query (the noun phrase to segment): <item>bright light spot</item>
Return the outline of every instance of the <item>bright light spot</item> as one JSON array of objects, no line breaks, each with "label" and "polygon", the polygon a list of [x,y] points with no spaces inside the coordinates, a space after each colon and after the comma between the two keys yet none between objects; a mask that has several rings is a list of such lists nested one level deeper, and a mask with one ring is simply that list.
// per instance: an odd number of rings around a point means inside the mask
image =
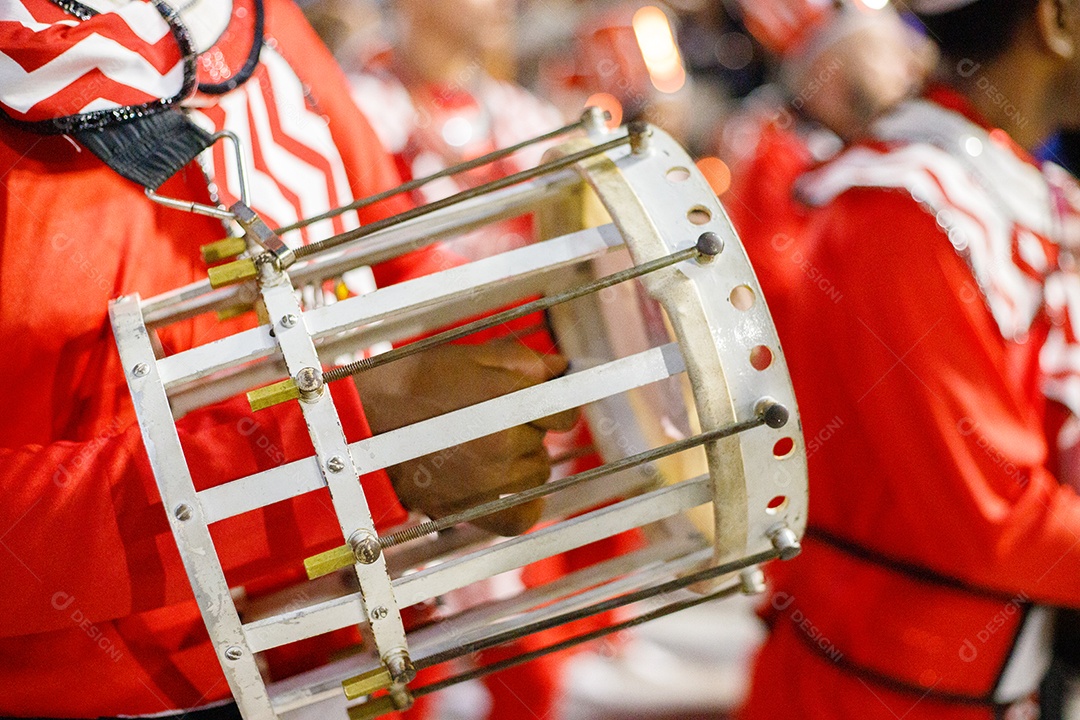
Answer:
[{"label": "bright light spot", "polygon": [[983,142],[978,138],[973,136],[966,139],[964,146],[967,153],[973,157],[977,157],[981,155],[983,151]]},{"label": "bright light spot", "polygon": [[862,0],[863,4],[872,10],[882,10],[889,4],[889,0]]},{"label": "bright light spot", "polygon": [[450,119],[443,125],[442,132],[443,140],[449,145],[456,148],[462,147],[469,143],[473,138],[473,130],[472,123],[464,117],[458,116]]},{"label": "bright light spot", "polygon": [[727,164],[720,159],[715,157],[706,157],[697,161],[696,165],[708,182],[713,191],[720,197],[730,189],[732,181],[732,176],[731,171]]},{"label": "bright light spot", "polygon": [[615,96],[608,93],[596,93],[588,98],[585,102],[584,107],[597,107],[609,113],[611,116],[607,123],[608,129],[614,129],[621,125],[623,114],[623,109],[621,103]]},{"label": "bright light spot", "polygon": [[634,14],[632,23],[636,38],[653,84],[658,91],[672,94],[682,88],[686,80],[686,75],[668,18],[664,12],[655,6],[647,6],[640,9]]}]

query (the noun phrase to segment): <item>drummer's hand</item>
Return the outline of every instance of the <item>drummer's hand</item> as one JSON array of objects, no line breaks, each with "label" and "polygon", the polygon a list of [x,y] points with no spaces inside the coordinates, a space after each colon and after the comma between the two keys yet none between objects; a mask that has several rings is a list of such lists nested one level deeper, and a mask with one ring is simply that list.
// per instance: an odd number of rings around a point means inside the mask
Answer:
[{"label": "drummer's hand", "polygon": [[[448,345],[361,373],[356,380],[372,432],[379,434],[531,386],[562,374],[567,362],[559,355],[541,355],[512,340],[499,340],[478,346]],[[576,409],[523,425],[388,468],[389,475],[401,502],[408,508],[436,518],[543,484],[549,477],[550,461],[542,442],[547,430],[569,430],[577,420]],[[543,509],[542,499],[475,521],[480,528],[502,535],[521,534],[537,522]]]}]

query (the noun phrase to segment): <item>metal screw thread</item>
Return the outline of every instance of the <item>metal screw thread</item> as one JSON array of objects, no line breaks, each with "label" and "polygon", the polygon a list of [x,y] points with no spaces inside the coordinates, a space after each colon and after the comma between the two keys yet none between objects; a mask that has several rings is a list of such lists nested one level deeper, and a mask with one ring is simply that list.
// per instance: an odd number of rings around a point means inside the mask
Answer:
[{"label": "metal screw thread", "polygon": [[426,521],[418,525],[396,532],[390,535],[379,538],[380,545],[384,548],[396,546],[438,532],[442,529],[437,521]]},{"label": "metal screw thread", "polygon": [[[401,213],[296,249],[295,254],[296,259],[303,259],[352,241],[360,239],[405,222],[424,216],[467,200],[489,194],[534,178],[550,174],[572,166],[584,160],[620,147],[630,142],[630,136],[621,136],[610,141],[539,165],[466,190],[456,194]],[[405,191],[401,185],[390,193],[397,194]],[[581,127],[580,121],[572,125],[574,129]]]},{"label": "metal screw thread", "polygon": [[372,358],[365,358],[360,360],[337,367],[327,371],[323,375],[323,379],[324,383],[329,383],[359,374],[370,367],[375,365]]}]

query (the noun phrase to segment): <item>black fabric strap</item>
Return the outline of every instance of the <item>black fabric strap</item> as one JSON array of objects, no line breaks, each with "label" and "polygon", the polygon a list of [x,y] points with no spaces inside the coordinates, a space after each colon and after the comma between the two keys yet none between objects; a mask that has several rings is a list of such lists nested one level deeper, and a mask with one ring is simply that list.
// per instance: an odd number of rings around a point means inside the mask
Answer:
[{"label": "black fabric strap", "polygon": [[1000,590],[978,586],[904,560],[893,558],[816,527],[808,527],[805,532],[807,536],[859,560],[878,565],[926,584],[936,585],[960,591],[971,595],[1004,602],[1013,602],[1017,596]]},{"label": "black fabric strap", "polygon": [[990,695],[972,695],[936,690],[917,685],[882,673],[849,660],[842,653],[838,658],[830,655],[807,635],[797,627],[792,626],[792,631],[798,640],[816,655],[846,673],[891,691],[919,698],[927,697],[939,702],[965,706],[984,707],[990,709],[1001,707]]},{"label": "black fabric strap", "polygon": [[107,165],[122,176],[154,191],[213,143],[213,137],[177,110],[168,110],[118,125],[74,133],[76,138]]}]

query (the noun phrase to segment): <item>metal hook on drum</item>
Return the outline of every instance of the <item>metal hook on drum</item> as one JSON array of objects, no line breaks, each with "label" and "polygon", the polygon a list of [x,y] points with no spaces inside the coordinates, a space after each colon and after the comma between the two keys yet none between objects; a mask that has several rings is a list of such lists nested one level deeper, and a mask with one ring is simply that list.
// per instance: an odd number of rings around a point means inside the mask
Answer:
[{"label": "metal hook on drum", "polygon": [[[151,188],[146,188],[145,193],[150,200],[166,207],[179,210],[208,216],[227,221],[236,221],[236,215],[230,210],[198,202],[178,199],[160,195]],[[249,186],[247,174],[245,167],[241,141],[236,134],[228,130],[222,130],[211,136],[211,146],[221,139],[229,139],[233,145],[240,190],[240,202],[246,206],[249,202]]]}]

